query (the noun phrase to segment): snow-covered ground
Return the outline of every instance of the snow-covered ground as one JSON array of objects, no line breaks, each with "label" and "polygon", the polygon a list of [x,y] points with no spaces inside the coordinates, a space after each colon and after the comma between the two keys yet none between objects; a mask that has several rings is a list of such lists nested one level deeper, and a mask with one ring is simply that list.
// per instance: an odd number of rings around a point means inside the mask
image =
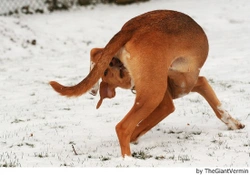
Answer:
[{"label": "snow-covered ground", "polygon": [[[35,167],[58,167],[62,166],[83,167],[223,167],[250,167],[250,38],[250,0],[212,0],[208,1],[190,0],[152,0],[148,2],[124,6],[106,5],[101,5],[78,8],[70,11],[57,12],[50,14],[13,17],[0,17],[0,152],[0,166]],[[175,101],[176,111],[141,138],[137,145],[131,144],[131,150],[145,159],[133,158],[121,158],[118,140],[115,131],[115,125],[122,119],[132,106],[135,97],[130,91],[119,89],[115,98],[111,100],[105,100],[99,110],[94,109],[99,98],[86,94],[78,98],[67,98],[60,96],[48,85],[49,81],[54,80],[66,85],[76,84],[88,74],[89,68],[89,50],[94,47],[103,47],[127,20],[142,13],[156,9],[170,9],[180,11],[190,15],[203,27],[209,39],[210,45],[209,57],[200,74],[207,77],[222,102],[231,115],[246,125],[245,129],[233,131],[228,130],[226,126],[216,118],[212,110],[203,98],[197,94],[191,94]],[[77,154],[73,152],[72,144]]]}]

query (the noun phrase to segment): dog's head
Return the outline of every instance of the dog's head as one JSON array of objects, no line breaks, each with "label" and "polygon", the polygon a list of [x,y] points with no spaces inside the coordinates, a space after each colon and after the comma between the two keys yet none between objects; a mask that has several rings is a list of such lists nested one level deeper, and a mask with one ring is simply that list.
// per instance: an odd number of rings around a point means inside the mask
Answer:
[{"label": "dog's head", "polygon": [[[118,87],[126,89],[131,89],[132,84],[131,83],[131,78],[128,71],[124,66],[122,62],[118,58],[114,57],[107,68],[103,73],[103,76],[100,78],[102,79],[101,83],[97,82],[92,88],[89,93],[95,96],[99,89],[100,98],[99,102],[97,104],[96,108],[98,109],[101,105],[104,98],[111,98],[115,97],[116,94],[115,89]],[[91,50],[91,65],[90,70],[92,70],[100,58],[103,49],[101,48],[95,48]]]}]

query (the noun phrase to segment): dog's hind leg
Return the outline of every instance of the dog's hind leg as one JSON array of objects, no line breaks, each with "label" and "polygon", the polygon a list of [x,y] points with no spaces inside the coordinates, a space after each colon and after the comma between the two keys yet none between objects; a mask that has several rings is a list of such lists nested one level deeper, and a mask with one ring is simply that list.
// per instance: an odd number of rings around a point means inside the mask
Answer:
[{"label": "dog's hind leg", "polygon": [[152,128],[174,111],[175,109],[172,98],[168,90],[167,90],[163,99],[161,102],[153,112],[146,118],[139,123],[136,127],[131,137],[131,140],[129,141],[133,142],[136,141],[139,137],[143,135]]},{"label": "dog's hind leg", "polygon": [[244,125],[242,124],[237,120],[231,117],[229,113],[224,109],[222,107],[221,103],[218,99],[215,93],[212,88],[209,84],[205,77],[199,77],[197,82],[193,89],[192,88],[192,92],[197,92],[203,96],[212,108],[214,111],[217,117],[229,127],[229,129],[234,129],[232,130],[244,128]]}]

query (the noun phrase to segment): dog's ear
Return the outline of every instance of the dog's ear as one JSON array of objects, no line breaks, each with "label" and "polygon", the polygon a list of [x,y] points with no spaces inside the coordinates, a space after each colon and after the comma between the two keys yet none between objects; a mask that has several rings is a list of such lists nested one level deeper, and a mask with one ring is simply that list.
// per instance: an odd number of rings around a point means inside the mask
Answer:
[{"label": "dog's ear", "polygon": [[90,58],[92,62],[97,63],[98,62],[103,50],[103,48],[93,48],[92,50],[91,48],[90,54]]},{"label": "dog's ear", "polygon": [[[93,48],[90,53],[90,73],[94,67],[97,63],[101,55],[103,48]],[[98,82],[93,86],[89,92],[91,95],[95,96],[97,93],[99,89],[99,79]]]},{"label": "dog's ear", "polygon": [[101,105],[104,98],[112,98],[116,95],[115,88],[111,86],[107,83],[102,81],[100,85],[100,89],[99,91],[100,95],[100,99],[97,104],[96,109],[98,109]]}]

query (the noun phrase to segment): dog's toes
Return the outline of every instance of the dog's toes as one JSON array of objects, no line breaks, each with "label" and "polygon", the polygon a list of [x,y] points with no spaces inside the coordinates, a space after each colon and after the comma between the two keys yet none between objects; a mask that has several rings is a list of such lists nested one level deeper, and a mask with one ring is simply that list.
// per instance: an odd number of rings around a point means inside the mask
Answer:
[{"label": "dog's toes", "polygon": [[245,128],[245,125],[240,123],[240,121],[237,126],[237,129],[241,129]]},{"label": "dog's toes", "polygon": [[227,123],[226,123],[229,129],[232,130],[242,129],[246,126],[245,125],[241,123],[237,120],[233,118],[230,118]]}]

